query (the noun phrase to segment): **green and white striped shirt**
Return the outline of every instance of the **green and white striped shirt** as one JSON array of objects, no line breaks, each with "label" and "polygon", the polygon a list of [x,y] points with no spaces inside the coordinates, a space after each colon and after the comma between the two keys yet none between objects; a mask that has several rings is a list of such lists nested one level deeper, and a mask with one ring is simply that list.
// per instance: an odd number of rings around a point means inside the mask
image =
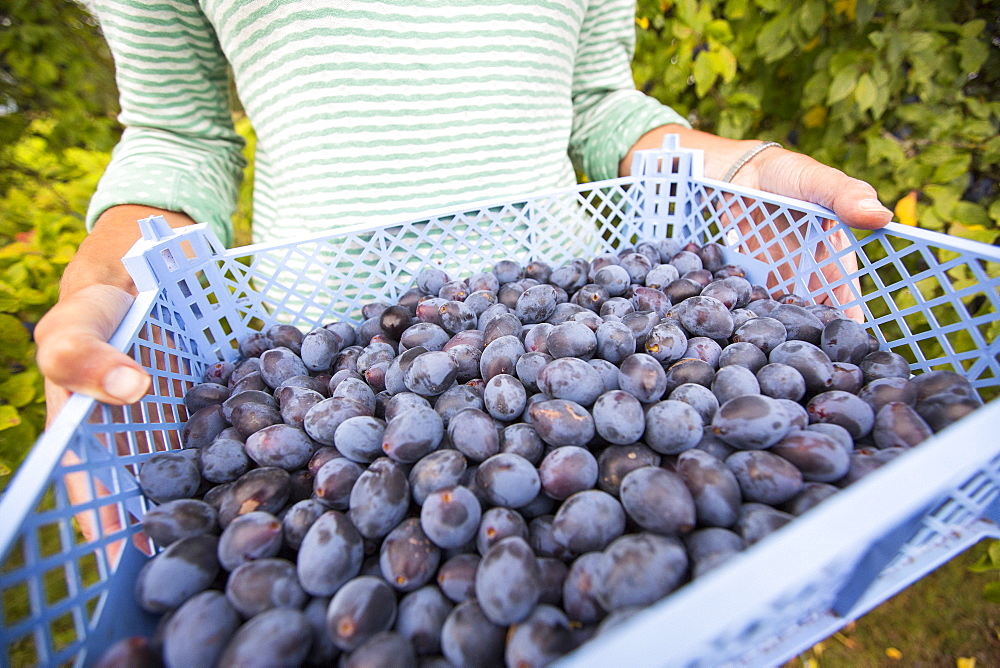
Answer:
[{"label": "green and white striped shirt", "polygon": [[198,222],[209,222],[226,243],[231,241],[231,218],[244,165],[240,140],[231,123],[228,77],[231,69],[241,101],[257,134],[253,221],[255,241],[288,238],[350,224],[388,222],[465,202],[512,196],[575,184],[574,166],[594,180],[616,177],[619,160],[643,133],[661,124],[685,123],[681,116],[635,89],[629,68],[635,41],[634,0],[93,0],[91,4],[115,57],[125,133],[90,205],[90,224],[108,207],[129,202],[185,212]]}]

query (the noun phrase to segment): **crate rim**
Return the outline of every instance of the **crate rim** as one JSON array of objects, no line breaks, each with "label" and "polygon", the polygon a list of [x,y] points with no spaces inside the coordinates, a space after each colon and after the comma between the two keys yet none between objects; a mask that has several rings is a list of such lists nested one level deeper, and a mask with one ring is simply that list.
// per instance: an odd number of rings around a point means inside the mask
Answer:
[{"label": "crate rim", "polygon": [[[875,522],[870,516],[863,525],[865,538],[874,539],[903,524],[916,513],[936,508],[953,488],[969,480],[982,467],[982,456],[976,435],[1000,423],[1000,399],[990,402],[894,460],[810,510],[810,522],[792,522],[740,553],[740,559],[728,562],[702,577],[690,582],[641,612],[625,624],[589,641],[585,653],[570,653],[554,665],[570,667],[590,665],[620,665],[623,661],[642,665],[642,650],[633,642],[641,636],[656,637],[659,644],[684,643],[701,650],[729,623],[715,619],[698,624],[702,611],[688,601],[709,600],[726,602],[711,611],[730,621],[746,619],[759,600],[774,597],[774,590],[763,583],[773,581],[765,577],[749,582],[737,579],[752,567],[760,567],[760,572],[780,574],[783,584],[815,581],[815,559],[807,558],[819,550],[822,557],[840,547],[844,559],[854,553],[860,560],[864,555],[862,550],[845,548],[837,539],[848,534],[857,539],[857,526],[851,534],[853,517],[846,509],[867,508],[891,492],[900,495],[881,507]],[[931,477],[941,490],[931,502],[921,497],[921,485]],[[959,444],[960,466],[954,467],[948,460],[953,456],[951,443]],[[842,616],[847,622],[860,616],[867,610],[856,608]],[[987,520],[991,529],[990,535],[1000,539],[1000,527]],[[938,474],[947,470],[948,486],[943,485]],[[858,541],[863,546],[871,545],[870,540]],[[993,503],[997,501],[1000,493],[994,492]]]},{"label": "crate rim", "polygon": [[[48,475],[66,453],[76,428],[85,421],[99,402],[93,397],[73,392],[50,424],[39,437],[0,498],[0,516],[27,517],[41,498],[49,482]],[[109,340],[109,344],[120,350],[128,344],[141,327],[155,300],[156,292],[145,292],[138,295],[121,323]],[[18,527],[11,522],[0,522],[0,562],[6,559],[15,544]],[[22,511],[26,514],[12,515],[8,513]],[[35,473],[45,473],[44,477]]]},{"label": "crate rim", "polygon": [[[265,242],[226,249],[215,239],[215,254],[207,260],[217,262],[310,242],[387,229],[398,226],[454,216],[478,210],[523,204],[537,199],[557,197],[584,192],[604,187],[629,185],[641,182],[670,182],[669,177],[641,175],[588,183],[509,198],[492,199],[428,211],[415,217],[411,215],[396,220],[334,228],[288,241]],[[33,471],[48,467],[45,477],[38,476],[38,486],[32,487],[29,480],[23,482],[25,466],[21,467],[0,499],[0,508],[5,513],[13,506],[30,514],[49,481],[49,475],[69,446],[73,426],[79,426],[98,402],[88,397],[74,394],[49,428],[43,434],[25,462]],[[830,506],[815,509],[816,517],[836,516],[836,509],[852,504],[853,499],[871,496],[876,483],[908,461],[937,462],[944,442],[953,440],[958,433],[967,466],[972,467],[972,437],[961,438],[975,433],[975,426],[1000,424],[1000,401],[995,400],[935,436],[920,448],[840,493]],[[872,232],[862,231],[867,235],[892,235],[968,251],[991,262],[1000,262],[1000,248],[985,244],[928,230],[891,223],[884,228]],[[643,612],[636,620],[647,618],[655,611],[666,610],[679,621],[685,621],[689,613],[668,611],[680,610],[681,604],[703,590],[714,591],[720,596],[725,596],[727,587],[734,576],[725,574],[736,572],[736,564],[727,564],[698,581],[689,583],[681,590]],[[161,289],[152,288],[142,291],[113,337],[112,344],[119,348],[128,344],[143,325]],[[787,530],[763,540],[752,553],[770,554],[779,550],[774,545],[784,546],[809,535],[813,523],[793,524]],[[638,636],[632,623],[607,636],[609,659],[619,661],[637,650],[629,640]],[[681,177],[741,197],[760,198],[761,192],[751,189],[692,175]],[[768,199],[783,200],[798,209],[826,219],[838,220],[829,209],[792,199],[767,194]],[[10,521],[0,527],[0,557],[5,558],[16,542],[16,533]],[[893,505],[892,518],[882,517],[879,526],[895,523],[905,512]],[[703,632],[693,634],[689,628],[682,636],[687,641],[707,640],[709,636]],[[598,644],[588,644],[587,662],[596,661],[598,656],[593,653]],[[214,233],[205,225],[195,226],[214,238]],[[913,461],[913,455],[926,450],[932,452]],[[167,238],[145,239],[147,246]],[[652,636],[662,638],[664,630],[660,626],[657,630]],[[17,505],[11,503],[11,491],[16,491]],[[566,665],[573,665],[573,655],[568,655]],[[963,474],[962,482],[971,474],[970,469]],[[643,629],[650,625],[648,621],[639,625]],[[659,153],[660,149],[650,149],[649,153]],[[919,464],[913,463],[908,466],[919,468]],[[951,470],[945,467],[934,471]],[[982,466],[981,454],[977,462]],[[116,569],[111,567],[111,577]],[[627,634],[623,640],[619,634]]]}]

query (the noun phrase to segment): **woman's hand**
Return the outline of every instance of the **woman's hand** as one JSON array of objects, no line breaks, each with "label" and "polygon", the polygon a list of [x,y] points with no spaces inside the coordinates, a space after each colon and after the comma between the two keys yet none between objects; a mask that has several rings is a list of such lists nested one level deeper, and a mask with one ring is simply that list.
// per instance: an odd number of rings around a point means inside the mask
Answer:
[{"label": "woman's hand", "polygon": [[[64,273],[60,286],[60,299],[39,322],[35,330],[38,366],[44,375],[48,425],[54,420],[72,392],[79,392],[113,405],[133,404],[145,396],[151,385],[151,378],[137,361],[110,345],[108,341],[132,305],[137,290],[120,260],[140,236],[137,220],[153,215],[163,215],[173,227],[193,224],[192,220],[186,216],[149,207],[127,205],[109,209],[99,220]],[[109,503],[76,515],[81,531],[89,542],[115,534],[122,528],[117,504]],[[80,471],[65,475],[65,483],[70,502],[74,507],[90,503],[110,493],[99,481],[90,479],[90,474]],[[107,545],[112,564],[116,562],[124,542],[118,540]],[[63,462],[67,467],[80,464],[79,457],[71,450],[65,453]],[[127,452],[127,442],[118,445]]]},{"label": "woman's hand", "polygon": [[[868,183],[848,176],[839,170],[825,165],[806,155],[775,147],[761,152],[744,165],[731,180],[735,184],[818,204],[832,210],[841,221],[853,228],[870,230],[885,227],[894,214],[879,202],[875,189]],[[634,150],[662,147],[663,135],[678,133],[682,147],[704,150],[705,176],[720,180],[728,169],[748,151],[760,143],[755,140],[733,140],[679,126],[669,125],[657,128],[643,135],[620,163],[619,171],[622,176],[629,175]]]},{"label": "woman's hand", "polygon": [[[808,156],[778,147],[770,147],[756,154],[740,168],[732,178],[734,184],[818,204],[831,210],[844,223],[852,228],[870,230],[884,227],[892,219],[892,213],[878,201],[875,189],[868,183],[851,177]],[[732,166],[761,142],[752,140],[732,140],[678,126],[663,126],[643,135],[620,163],[620,174],[628,176],[634,150],[661,147],[664,134],[679,134],[682,147],[703,149],[705,176],[720,180]],[[796,251],[798,241],[796,235],[784,235],[780,244],[767,243],[790,226],[792,221],[776,218],[765,227],[753,231],[748,223],[740,223],[745,251],[770,265],[783,280],[794,276],[798,269],[794,261],[785,256],[785,250]],[[818,290],[858,271],[857,258],[853,253],[843,253],[836,262],[827,262],[822,271],[823,277],[811,276],[808,282],[809,289]],[[860,288],[856,280],[818,294],[816,302],[843,304],[853,301]],[[836,231],[815,248],[815,259],[820,262],[850,246],[846,235]],[[855,306],[844,310],[848,316],[859,321],[863,320],[862,308]],[[760,211],[750,217],[758,224],[764,219]],[[741,205],[736,205],[734,215],[745,215]],[[824,221],[823,229],[830,230],[834,221]]]},{"label": "woman's hand", "polygon": [[763,151],[746,164],[733,178],[733,183],[818,204],[832,210],[842,222],[852,228],[870,230],[881,228],[890,222],[893,214],[878,200],[876,190],[868,183],[848,176],[841,171],[822,164],[806,155],[775,147]]},{"label": "woman's hand", "polygon": [[103,402],[121,405],[134,403],[144,396],[150,385],[150,377],[135,360],[111,346],[108,341],[134,301],[133,294],[112,285],[94,284],[82,288],[63,298],[46,314],[36,327],[35,336],[38,346],[37,361],[44,376],[48,423],[52,421],[73,391],[94,397]]},{"label": "woman's hand", "polygon": [[66,269],[60,284],[60,299],[39,322],[35,330],[38,365],[46,380],[46,396],[49,422],[53,419],[71,392],[79,392],[109,404],[122,405],[134,403],[144,396],[150,385],[150,378],[139,363],[107,343],[133,302],[136,289],[121,260],[140,236],[137,220],[153,215],[163,215],[173,228],[194,223],[185,215],[144,206],[124,205],[110,209],[103,214]]}]

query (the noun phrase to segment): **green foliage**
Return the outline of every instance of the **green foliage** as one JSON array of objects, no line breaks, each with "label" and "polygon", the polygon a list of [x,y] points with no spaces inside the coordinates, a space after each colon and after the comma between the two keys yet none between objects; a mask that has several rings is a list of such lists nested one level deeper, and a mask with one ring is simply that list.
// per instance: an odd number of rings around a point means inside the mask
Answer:
[{"label": "green foliage", "polygon": [[42,379],[34,362],[33,326],[55,301],[61,274],[83,236],[83,212],[120,131],[116,123],[117,96],[110,56],[95,21],[81,4],[68,0],[10,0],[0,6],[0,232],[0,489],[4,486],[43,428],[45,415]]},{"label": "green foliage", "polygon": [[[992,44],[1000,27],[997,0],[929,0],[918,4],[904,0],[638,0],[638,48],[633,70],[638,87],[685,114],[696,127],[726,136],[772,138],[874,184],[886,204],[915,202],[917,224],[987,243],[996,243],[1000,219],[1000,53]],[[71,0],[8,0],[0,5],[0,491],[30,448],[44,425],[43,384],[35,363],[31,330],[57,297],[59,277],[83,236],[83,213],[119,132],[112,63],[95,22],[80,5]],[[235,218],[237,244],[249,244],[252,172],[247,173]],[[923,629],[913,618],[913,609],[939,610],[940,605],[905,606],[881,627]],[[1000,570],[1000,540],[973,569],[983,571]],[[245,117],[236,126],[248,140],[246,156],[252,160],[253,133]],[[986,595],[1000,602],[1000,583],[989,583]],[[951,582],[934,590],[957,590],[959,583]],[[921,635],[913,644],[936,646]],[[929,325],[912,321],[912,331]]]},{"label": "green foliage", "polygon": [[904,0],[803,0],[793,3],[776,0],[639,0],[637,55],[633,73],[639,87],[686,115],[695,127],[729,137],[774,139],[871,183],[890,207],[915,192],[919,226],[989,243],[997,241],[1000,212],[1000,52],[993,43],[1000,27],[996,0],[915,3]]},{"label": "green foliage", "polygon": [[[995,573],[1000,571],[1000,540],[992,540],[987,543],[987,549],[969,569],[972,573]],[[995,603],[1000,603],[1000,581],[993,581],[988,583],[984,587],[984,597],[988,600]]]},{"label": "green foliage", "polygon": [[[110,151],[66,147],[59,155],[53,152],[45,138],[51,131],[50,122],[35,122],[9,152],[12,159],[32,166],[32,177],[19,179],[0,200],[0,491],[4,487],[43,429],[45,421],[43,380],[35,363],[35,346],[30,336],[35,324],[57,299],[59,278],[85,234],[83,218],[98,180],[110,158]],[[234,220],[237,244],[250,244],[250,211],[252,195],[252,178],[247,177],[242,188]],[[246,137],[252,152],[253,131],[245,117],[237,119],[237,130]]]},{"label": "green foliage", "polygon": [[249,120],[244,114],[237,112],[234,116],[236,130],[244,140],[243,156],[247,161],[247,166],[244,172],[244,178],[239,191],[236,210],[233,217],[233,226],[234,230],[233,241],[234,248],[252,243],[252,231],[251,226],[253,195],[254,155],[256,144],[256,135]]},{"label": "green foliage", "polygon": [[[89,201],[121,130],[115,119],[118,109],[112,62],[96,22],[79,3],[68,0],[13,0],[0,7],[0,138],[0,491],[28,452],[45,424],[43,381],[34,360],[35,348],[31,335],[35,323],[57,300],[59,279],[85,233],[83,220]],[[251,173],[240,195],[239,210],[234,218],[239,244],[250,243]],[[241,133],[252,138],[252,130],[244,116],[238,123]]]},{"label": "green foliage", "polygon": [[[1000,5],[995,0],[915,3],[904,0],[799,0],[639,0],[637,54],[632,71],[638,87],[684,114],[696,128],[730,137],[773,139],[875,185],[883,202],[896,207],[899,221],[986,243],[1000,242],[1000,50],[994,45],[1000,31]],[[994,541],[973,569],[979,572],[1000,570],[1000,541]],[[942,286],[935,281],[915,286],[927,300],[941,295]],[[919,314],[907,320],[911,332],[922,332],[932,326]],[[985,585],[986,599],[1000,603],[1000,581]],[[924,352],[928,357],[941,355],[940,342],[929,338]],[[993,307],[988,304],[966,304],[971,316]],[[955,275],[957,288],[977,280],[970,275]],[[972,340],[949,342],[959,349],[971,349]],[[939,324],[955,321],[955,312],[939,316]],[[891,339],[902,332],[885,332]]]},{"label": "green foliage", "polygon": [[0,152],[0,196],[23,181],[41,178],[33,164],[16,152],[21,139],[36,138],[42,140],[47,151],[59,157],[70,148],[89,148],[108,151],[117,140],[117,97],[110,55],[94,20],[82,5],[71,0],[10,0],[0,5]]},{"label": "green foliage", "polygon": [[82,215],[110,153],[76,148],[65,148],[59,156],[51,152],[43,136],[52,129],[37,121],[9,152],[13,159],[33,166],[34,178],[22,180],[0,200],[0,488],[4,484],[11,469],[16,468],[44,426],[45,409],[42,378],[34,361],[35,348],[30,335],[34,324],[57,301],[59,277],[85,234]]}]

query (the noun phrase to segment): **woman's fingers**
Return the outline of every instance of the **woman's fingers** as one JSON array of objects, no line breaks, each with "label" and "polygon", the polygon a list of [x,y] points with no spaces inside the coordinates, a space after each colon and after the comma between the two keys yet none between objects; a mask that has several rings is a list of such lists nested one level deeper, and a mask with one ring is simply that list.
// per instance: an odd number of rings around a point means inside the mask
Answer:
[{"label": "woman's fingers", "polygon": [[[133,297],[123,290],[108,285],[93,285],[77,291],[57,303],[39,322],[34,333],[38,346],[37,359],[40,370],[49,382],[68,391],[82,393],[107,403],[122,405],[136,402],[148,391],[151,379],[138,362],[106,343],[133,303]],[[58,402],[65,399],[53,388],[46,394]]]}]

